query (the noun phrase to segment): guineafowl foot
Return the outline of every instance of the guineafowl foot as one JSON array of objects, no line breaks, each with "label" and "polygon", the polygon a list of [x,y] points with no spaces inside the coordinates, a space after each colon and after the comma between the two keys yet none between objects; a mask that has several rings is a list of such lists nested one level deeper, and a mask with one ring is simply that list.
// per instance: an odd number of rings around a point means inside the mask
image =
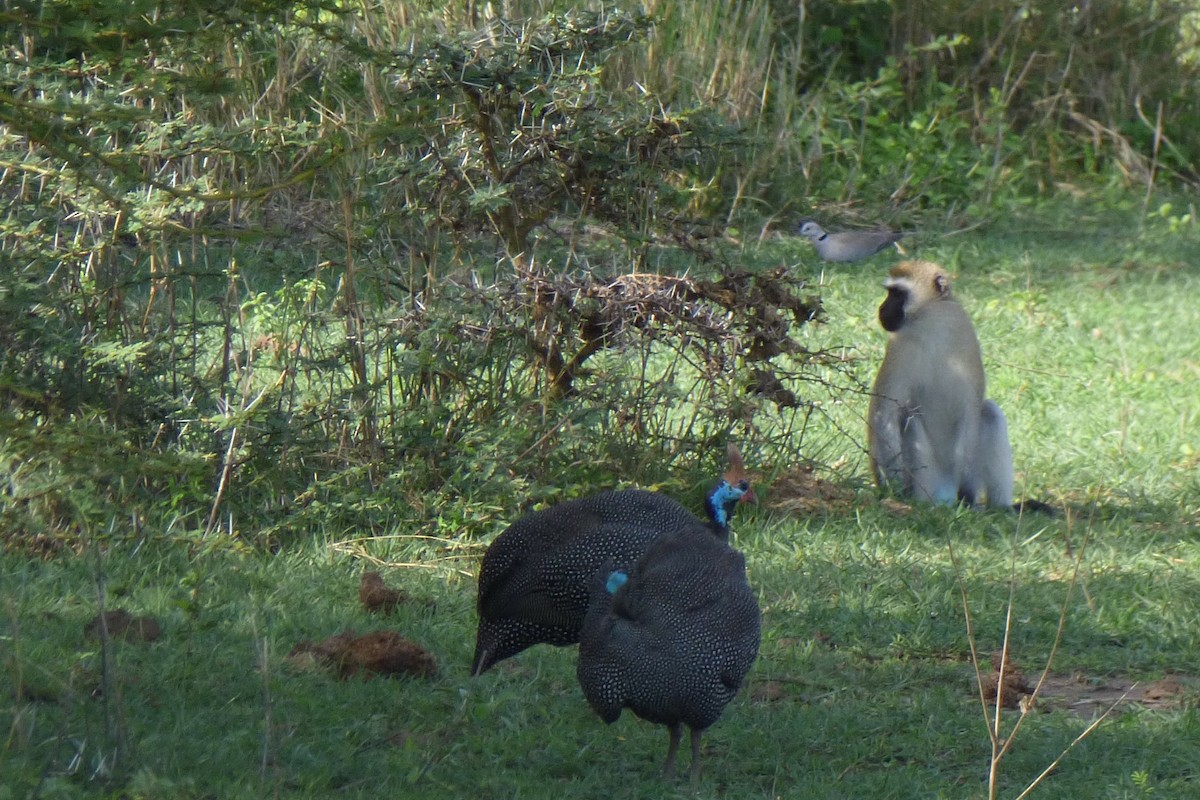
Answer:
[{"label": "guineafowl foot", "polygon": [[670,779],[674,777],[675,761],[682,734],[682,726],[679,722],[668,726],[669,734],[669,745],[667,757],[663,769],[663,774],[665,778]]},{"label": "guineafowl foot", "polygon": [[701,755],[701,731],[695,728],[690,728],[690,734],[692,757],[690,772],[690,777],[693,788],[698,786],[701,772],[701,763],[700,759]]}]

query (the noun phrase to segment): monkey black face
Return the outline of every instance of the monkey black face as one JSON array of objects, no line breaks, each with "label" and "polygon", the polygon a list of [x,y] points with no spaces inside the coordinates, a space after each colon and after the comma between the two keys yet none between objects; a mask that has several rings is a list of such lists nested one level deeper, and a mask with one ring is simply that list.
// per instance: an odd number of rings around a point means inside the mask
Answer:
[{"label": "monkey black face", "polygon": [[897,331],[902,325],[904,321],[904,308],[908,295],[907,287],[894,284],[887,287],[888,294],[880,306],[878,313],[880,324],[886,331],[891,332]]}]

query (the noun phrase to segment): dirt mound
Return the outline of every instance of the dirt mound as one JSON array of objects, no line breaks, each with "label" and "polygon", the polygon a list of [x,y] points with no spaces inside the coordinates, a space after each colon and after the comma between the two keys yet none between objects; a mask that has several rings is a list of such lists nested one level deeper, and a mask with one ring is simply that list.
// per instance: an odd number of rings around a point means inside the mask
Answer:
[{"label": "dirt mound", "polygon": [[438,671],[436,660],[428,651],[392,631],[375,631],[360,636],[347,632],[340,633],[320,642],[305,641],[296,645],[288,655],[289,662],[301,668],[320,667],[333,670],[342,680],[356,675],[371,676],[411,675],[417,677],[434,677]]}]

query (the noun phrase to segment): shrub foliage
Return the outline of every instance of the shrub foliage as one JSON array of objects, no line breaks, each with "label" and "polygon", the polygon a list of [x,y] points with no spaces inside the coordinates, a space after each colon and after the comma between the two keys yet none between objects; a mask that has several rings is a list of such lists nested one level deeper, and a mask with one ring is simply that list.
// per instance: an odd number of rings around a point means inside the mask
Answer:
[{"label": "shrub foliage", "polygon": [[713,235],[772,214],[864,201],[885,214],[951,213],[1065,180],[1110,179],[1141,184],[1187,177],[1197,151],[1193,70],[1183,3],[881,3],[668,2],[581,12],[558,2],[508,2],[504,19],[473,3],[201,2],[133,2],[9,4],[0,36],[0,387],[5,541],[45,542],[154,524],[152,534],[299,530],[307,513],[349,528],[425,523],[433,504],[466,528],[498,498],[628,479],[655,480],[713,462],[714,442],[733,434],[796,458],[809,412],[803,382],[826,378],[839,361],[801,348],[794,329],[819,318],[819,299],[787,272],[751,274],[733,266],[738,247]]}]

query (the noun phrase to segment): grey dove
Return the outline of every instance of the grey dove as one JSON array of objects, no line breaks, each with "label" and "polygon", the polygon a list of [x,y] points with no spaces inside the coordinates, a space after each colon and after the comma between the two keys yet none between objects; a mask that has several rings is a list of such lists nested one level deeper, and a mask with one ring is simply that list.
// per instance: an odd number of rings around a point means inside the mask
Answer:
[{"label": "grey dove", "polygon": [[814,221],[803,221],[799,230],[799,234],[809,239],[822,259],[829,262],[852,262],[862,260],[879,252],[903,238],[907,234],[888,231],[852,231],[831,233],[827,232]]}]

